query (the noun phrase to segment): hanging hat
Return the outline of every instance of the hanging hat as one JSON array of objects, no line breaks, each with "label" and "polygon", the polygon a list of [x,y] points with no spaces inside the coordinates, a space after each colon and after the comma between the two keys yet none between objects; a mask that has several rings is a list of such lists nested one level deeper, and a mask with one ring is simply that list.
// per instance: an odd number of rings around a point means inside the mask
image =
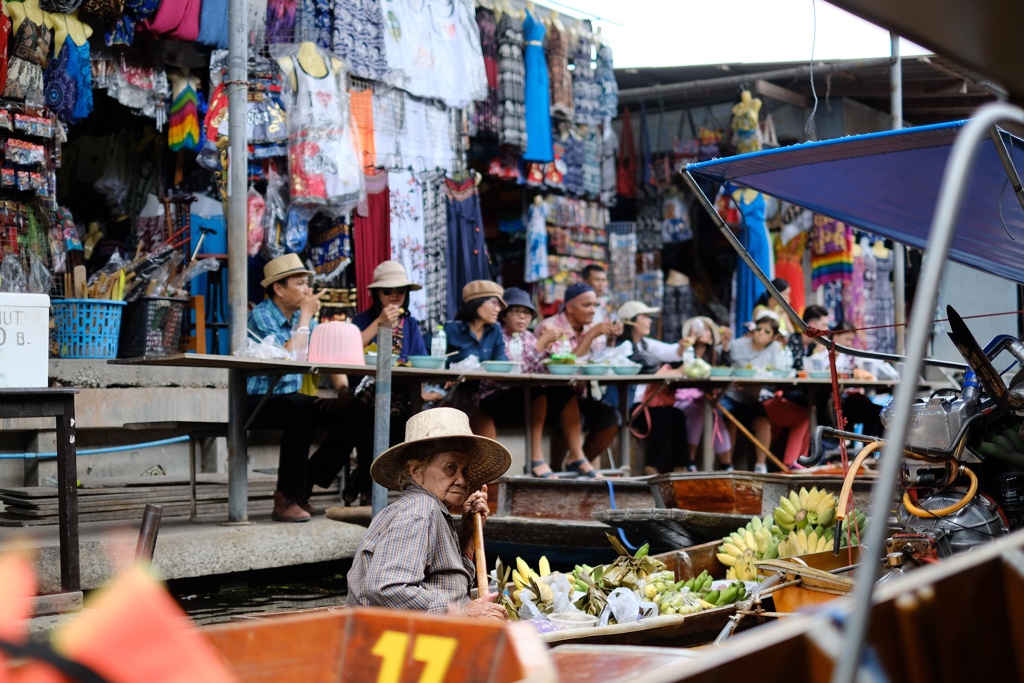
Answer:
[{"label": "hanging hat", "polygon": [[377,288],[402,288],[407,287],[412,291],[422,290],[422,286],[408,280],[405,268],[399,261],[392,260],[388,260],[380,263],[373,271],[373,282],[367,286],[368,289]]},{"label": "hanging hat", "polygon": [[625,303],[620,306],[617,312],[620,319],[624,322],[631,321],[640,315],[653,315],[660,312],[660,308],[648,306],[641,301],[632,300]]},{"label": "hanging hat", "polygon": [[507,308],[504,309],[499,316],[500,319],[504,319],[505,315],[510,308],[514,306],[518,306],[529,309],[533,317],[537,317],[537,312],[528,293],[520,288],[509,288],[504,291],[504,298]]},{"label": "hanging hat", "polygon": [[391,490],[400,489],[409,458],[428,458],[442,452],[458,452],[467,455],[470,460],[467,472],[468,485],[470,489],[475,489],[503,475],[511,465],[511,457],[509,451],[497,441],[473,434],[467,414],[454,408],[433,408],[414,415],[407,420],[405,441],[381,453],[372,463],[370,475],[379,484]]},{"label": "hanging hat", "polygon": [[577,282],[568,286],[565,291],[563,301],[563,306],[574,299],[588,292],[594,292],[593,287],[583,282]]},{"label": "hanging hat", "polygon": [[686,320],[683,325],[682,330],[682,337],[696,336],[695,328],[698,321],[703,323],[705,327],[711,331],[712,337],[712,343],[715,347],[721,343],[721,337],[719,325],[715,323],[712,319],[706,316],[696,316]]},{"label": "hanging hat", "polygon": [[486,280],[476,280],[468,283],[462,288],[462,299],[464,304],[474,299],[488,297],[493,297],[497,298],[503,307],[507,305],[503,297],[505,290],[498,284],[492,281]]},{"label": "hanging hat", "polygon": [[296,275],[304,274],[310,276],[314,275],[313,271],[307,269],[305,265],[297,254],[293,253],[289,253],[284,255],[277,257],[266,263],[263,270],[264,278],[261,282],[261,287],[265,289],[272,284],[286,278]]}]

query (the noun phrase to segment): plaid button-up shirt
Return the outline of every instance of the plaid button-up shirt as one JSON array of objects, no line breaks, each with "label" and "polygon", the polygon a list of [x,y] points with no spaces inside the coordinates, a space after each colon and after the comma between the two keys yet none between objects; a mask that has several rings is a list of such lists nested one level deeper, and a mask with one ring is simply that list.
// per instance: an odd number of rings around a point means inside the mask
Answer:
[{"label": "plaid button-up shirt", "polygon": [[[272,299],[268,298],[255,306],[248,316],[248,328],[261,339],[273,334],[275,341],[283,347],[290,338],[293,330],[298,324],[300,317],[300,310],[294,313],[288,320]],[[290,374],[283,376],[274,389],[274,394],[289,394],[298,393],[302,385],[303,374]],[[267,376],[252,376],[247,379],[247,395],[264,395],[273,379]],[[316,320],[311,320],[309,326],[311,333],[316,324]]]},{"label": "plaid button-up shirt", "polygon": [[470,601],[469,593],[475,572],[474,562],[462,554],[453,519],[444,505],[438,498],[418,485],[410,484],[397,501],[388,506],[373,519],[357,551],[348,575],[348,605],[381,607],[442,613],[447,611],[449,603],[464,605]]}]

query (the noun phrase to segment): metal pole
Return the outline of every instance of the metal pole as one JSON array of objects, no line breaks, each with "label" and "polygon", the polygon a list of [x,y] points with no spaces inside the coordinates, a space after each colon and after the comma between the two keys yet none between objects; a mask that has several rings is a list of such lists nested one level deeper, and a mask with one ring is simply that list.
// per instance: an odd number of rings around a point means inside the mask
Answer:
[{"label": "metal pole", "polygon": [[[902,377],[912,379],[919,376],[923,367],[923,359],[931,334],[931,322],[943,268],[947,259],[955,224],[961,209],[963,197],[976,155],[991,126],[1006,120],[1024,123],[1024,109],[1004,103],[991,103],[980,107],[973,118],[964,126],[953,147],[944,173],[928,244],[929,259],[925,262],[913,305],[907,358]],[[885,448],[881,458],[881,469],[872,491],[869,519],[887,520],[897,491],[900,469],[903,464],[903,453],[917,388],[916,382],[909,381],[898,384],[895,390],[893,419],[886,436]],[[855,575],[854,607],[847,624],[841,657],[833,672],[832,683],[853,683],[863,655],[865,635],[870,618],[873,589],[878,575],[879,563],[866,561],[861,563]],[[862,546],[877,554],[883,545],[888,526],[880,522],[868,526]]]},{"label": "metal pole", "polygon": [[[247,146],[245,121],[247,94],[247,54],[248,50],[246,0],[229,0],[228,12],[229,38],[227,79],[229,152],[227,215],[229,322],[231,349],[240,349],[246,345],[247,309],[247,253],[246,234]],[[229,428],[227,440],[228,454],[228,517],[231,522],[247,522],[247,460],[246,435],[244,427],[246,402],[245,377],[240,370],[229,370],[229,393],[228,398]]]},{"label": "metal pole", "polygon": [[[894,315],[896,343],[895,352],[901,355],[905,352],[906,317],[905,268],[905,257],[906,247],[900,244],[894,244],[894,267],[893,278],[895,310]],[[899,130],[903,128],[902,111],[902,71],[899,47],[899,37],[896,33],[890,32],[892,63],[890,75],[891,79],[891,130]]]},{"label": "metal pole", "polygon": [[[392,378],[392,324],[389,322],[379,323],[377,334],[377,359],[375,385],[374,418],[374,459],[390,447],[390,429]],[[371,515],[375,516],[385,508],[387,503],[387,490],[375,481],[372,484],[372,506]]]},{"label": "metal pole", "polygon": [[136,549],[135,562],[144,561],[151,564],[153,558],[162,515],[162,505],[146,504],[144,511],[142,523]]}]

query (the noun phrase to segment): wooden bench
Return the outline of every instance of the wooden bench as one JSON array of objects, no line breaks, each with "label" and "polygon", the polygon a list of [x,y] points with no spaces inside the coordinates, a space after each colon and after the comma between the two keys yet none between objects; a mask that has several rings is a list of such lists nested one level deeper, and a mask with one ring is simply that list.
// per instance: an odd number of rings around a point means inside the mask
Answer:
[{"label": "wooden bench", "polygon": [[227,436],[228,422],[182,421],[156,421],[154,422],[132,422],[123,424],[123,428],[130,431],[149,431],[174,432],[187,436],[189,440],[189,478],[190,520],[194,520],[197,514],[196,478],[197,470],[197,441],[205,442],[212,439]]}]

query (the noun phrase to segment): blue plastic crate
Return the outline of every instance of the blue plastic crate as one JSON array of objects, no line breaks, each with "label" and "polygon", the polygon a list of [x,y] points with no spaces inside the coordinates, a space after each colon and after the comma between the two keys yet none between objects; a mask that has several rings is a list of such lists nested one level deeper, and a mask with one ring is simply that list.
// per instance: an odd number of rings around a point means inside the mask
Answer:
[{"label": "blue plastic crate", "polygon": [[71,359],[111,359],[117,356],[119,333],[123,308],[126,302],[117,300],[73,299],[55,300],[51,302],[55,327],[55,336],[59,357]]}]

